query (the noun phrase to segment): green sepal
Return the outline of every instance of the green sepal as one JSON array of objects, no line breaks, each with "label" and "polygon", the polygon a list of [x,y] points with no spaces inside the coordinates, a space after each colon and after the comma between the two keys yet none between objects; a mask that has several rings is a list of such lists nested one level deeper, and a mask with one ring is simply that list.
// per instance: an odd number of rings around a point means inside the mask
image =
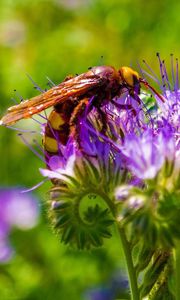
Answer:
[{"label": "green sepal", "polygon": [[68,214],[64,214],[64,215],[59,216],[56,220],[54,227],[56,230],[56,228],[65,226],[68,222],[69,224],[70,219],[69,221],[69,215]]},{"label": "green sepal", "polygon": [[150,299],[153,300],[175,300],[175,296],[170,292],[167,285],[165,284],[164,284],[160,286],[156,293],[152,296],[151,297]]},{"label": "green sepal", "polygon": [[93,231],[89,233],[89,237],[92,243],[95,247],[99,247],[102,246],[103,242],[102,237],[98,235],[95,231]]},{"label": "green sepal", "polygon": [[153,256],[155,249],[150,247],[147,247],[149,246],[144,244],[141,248],[138,254],[136,268],[137,274],[138,274],[148,266]]},{"label": "green sepal", "polygon": [[64,242],[65,244],[69,243],[74,235],[75,228],[72,226],[68,226],[70,227],[66,227],[62,233],[61,240],[61,242]]},{"label": "green sepal", "polygon": [[171,248],[175,247],[174,246],[173,236],[172,235],[169,229],[169,227],[164,224],[165,225],[161,225],[159,229],[159,234],[161,242],[162,243],[164,247]]},{"label": "green sepal", "polygon": [[84,249],[86,247],[87,249],[86,242],[87,241],[85,232],[82,230],[80,230],[77,235],[77,247],[80,249]]},{"label": "green sepal", "polygon": [[150,266],[146,272],[144,276],[143,283],[141,286],[140,290],[141,296],[142,298],[148,295],[155,284],[159,277],[163,271],[168,262],[170,253],[166,252],[162,252],[164,251],[157,253],[155,253],[154,258],[154,262]]},{"label": "green sepal", "polygon": [[53,207],[53,210],[58,211],[63,210],[69,207],[71,205],[66,201],[59,201],[57,205],[58,206]]},{"label": "green sepal", "polygon": [[110,238],[112,235],[110,231],[106,228],[99,228],[100,234],[101,232],[102,237],[106,238]]},{"label": "green sepal", "polygon": [[[102,246],[104,238],[110,238],[111,236],[110,228],[114,221],[112,217],[108,208],[100,207],[102,200],[98,195],[92,194],[95,196],[89,199],[89,192],[87,195],[83,193],[82,197],[77,197],[70,199],[59,201],[55,201],[55,198],[53,196],[53,206],[49,212],[50,217],[55,230],[61,237],[61,241],[67,244],[76,245],[78,249],[88,249],[92,247],[97,247]],[[56,195],[59,200],[59,196],[57,193]]]}]

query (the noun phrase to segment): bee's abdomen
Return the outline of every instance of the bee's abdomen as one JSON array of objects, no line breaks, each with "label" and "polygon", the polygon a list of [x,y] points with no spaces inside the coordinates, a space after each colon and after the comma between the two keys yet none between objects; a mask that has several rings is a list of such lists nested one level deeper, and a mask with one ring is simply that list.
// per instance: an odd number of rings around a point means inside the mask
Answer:
[{"label": "bee's abdomen", "polygon": [[51,156],[52,155],[58,154],[60,145],[66,145],[66,144],[68,140],[70,131],[69,122],[72,112],[74,108],[74,105],[73,105],[66,107],[68,103],[61,105],[60,105],[53,110],[50,114],[48,118],[48,121],[45,127],[45,132],[43,140],[43,143],[45,151]]},{"label": "bee's abdomen", "polygon": [[65,145],[67,142],[69,135],[69,124],[66,123],[62,124],[58,130],[53,128],[51,125],[51,124],[48,120],[48,124],[46,125],[45,136],[44,134],[43,144],[46,151],[53,154],[58,153],[59,145],[61,144]]}]

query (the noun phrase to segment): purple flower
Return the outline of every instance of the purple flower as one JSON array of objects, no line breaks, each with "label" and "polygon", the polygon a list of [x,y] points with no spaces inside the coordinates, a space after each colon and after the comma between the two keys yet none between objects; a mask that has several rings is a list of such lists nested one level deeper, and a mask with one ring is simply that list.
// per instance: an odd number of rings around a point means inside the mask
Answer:
[{"label": "purple flower", "polygon": [[18,228],[22,230],[26,230],[32,228],[37,224],[39,211],[38,207],[37,202],[31,195],[27,194],[22,194],[20,189],[2,189],[1,187],[0,192],[0,262],[5,262],[9,260],[13,255],[14,251],[9,243],[9,234],[12,228],[14,227]]},{"label": "purple flower", "polygon": [[177,132],[180,132],[180,90],[175,91],[167,90],[164,92],[165,102],[163,103],[157,98],[160,110],[159,113],[159,118],[162,122],[166,120],[166,122],[167,120],[176,131],[177,129]]},{"label": "purple flower", "polygon": [[40,171],[42,175],[51,179],[67,180],[67,177],[71,177],[76,176],[75,171],[75,165],[78,165],[82,172],[84,161],[89,161],[100,172],[104,172],[104,176],[108,168],[110,161],[113,166],[114,173],[116,173],[117,169],[121,167],[122,161],[121,153],[117,151],[118,149],[116,143],[111,139],[107,136],[101,133],[96,127],[96,115],[89,114],[91,120],[87,119],[83,116],[81,119],[80,124],[77,124],[78,130],[78,140],[80,144],[71,136],[65,146],[61,144],[58,140],[60,152],[55,155],[45,157],[48,168],[44,169],[40,168]]},{"label": "purple flower", "polygon": [[66,165],[65,163],[63,167],[62,164],[62,160],[56,155],[51,157],[49,161],[49,163],[50,169],[43,169],[41,168],[39,169],[42,175],[51,179],[55,178],[57,179],[64,180],[66,177],[66,175],[71,176],[75,175],[74,174],[74,165],[76,158],[75,154],[72,154],[67,160]]},{"label": "purple flower", "polygon": [[142,134],[138,136],[134,134],[128,135],[126,136],[124,144],[121,148],[122,153],[127,157],[127,163],[134,175],[141,179],[150,179],[154,178],[162,167],[166,159],[171,160],[175,155],[175,145],[174,140],[172,135],[166,135],[162,131],[155,135],[153,134],[152,130],[147,130]]},{"label": "purple flower", "polygon": [[160,97],[155,96],[158,105],[158,109],[155,116],[156,120],[155,125],[160,128],[162,128],[168,124],[170,126],[177,138],[179,137],[180,129],[180,96],[179,75],[179,71],[178,60],[174,61],[173,55],[171,55],[171,77],[169,77],[166,66],[165,61],[161,59],[159,54],[157,54],[159,62],[160,72],[160,78],[151,70],[149,66],[145,63],[148,68],[151,72],[150,74],[143,70],[142,72],[153,79],[159,87],[161,91],[161,95],[165,101],[161,101]]},{"label": "purple flower", "polygon": [[143,195],[134,195],[130,197],[129,198],[127,204],[128,208],[133,209],[134,211],[139,209],[141,206],[142,208],[144,204],[146,199],[147,198],[143,197]]},{"label": "purple flower", "polygon": [[110,288],[103,286],[102,287],[98,287],[87,291],[85,295],[85,299],[90,300],[113,300],[114,298],[114,293]]},{"label": "purple flower", "polygon": [[129,284],[128,281],[127,277],[120,271],[119,270],[115,272],[114,272],[109,280],[106,284],[107,285],[103,285],[88,289],[85,293],[85,299],[90,300],[112,300],[121,297],[127,293],[128,293]]},{"label": "purple flower", "polygon": [[128,185],[123,185],[119,186],[119,187],[115,189],[115,198],[119,201],[123,201],[127,199],[131,194],[133,187],[134,186]]},{"label": "purple flower", "polygon": [[0,263],[5,263],[9,261],[13,256],[14,255],[14,251],[10,244],[9,245],[9,241],[8,238],[0,238]]}]

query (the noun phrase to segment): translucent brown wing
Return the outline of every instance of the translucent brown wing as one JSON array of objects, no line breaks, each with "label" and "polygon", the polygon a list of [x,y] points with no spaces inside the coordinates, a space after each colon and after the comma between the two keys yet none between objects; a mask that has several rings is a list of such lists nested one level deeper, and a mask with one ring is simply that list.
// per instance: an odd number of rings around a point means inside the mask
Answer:
[{"label": "translucent brown wing", "polygon": [[102,85],[106,79],[101,77],[94,74],[93,72],[89,71],[66,81],[65,81],[45,92],[28,100],[23,100],[20,104],[10,107],[4,117],[0,121],[0,125],[9,125],[14,123],[22,119],[26,118],[30,118],[31,116],[59,103],[66,101],[70,97],[77,97],[85,94],[92,89]]}]

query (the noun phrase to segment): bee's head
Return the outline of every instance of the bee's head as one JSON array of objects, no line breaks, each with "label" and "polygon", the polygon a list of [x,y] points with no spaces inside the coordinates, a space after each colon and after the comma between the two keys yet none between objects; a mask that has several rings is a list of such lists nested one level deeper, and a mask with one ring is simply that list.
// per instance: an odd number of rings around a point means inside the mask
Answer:
[{"label": "bee's head", "polygon": [[136,91],[139,95],[140,91],[140,77],[138,73],[131,68],[129,67],[124,66],[119,69],[119,74],[122,81],[122,85],[123,83],[128,89],[132,91]]}]

